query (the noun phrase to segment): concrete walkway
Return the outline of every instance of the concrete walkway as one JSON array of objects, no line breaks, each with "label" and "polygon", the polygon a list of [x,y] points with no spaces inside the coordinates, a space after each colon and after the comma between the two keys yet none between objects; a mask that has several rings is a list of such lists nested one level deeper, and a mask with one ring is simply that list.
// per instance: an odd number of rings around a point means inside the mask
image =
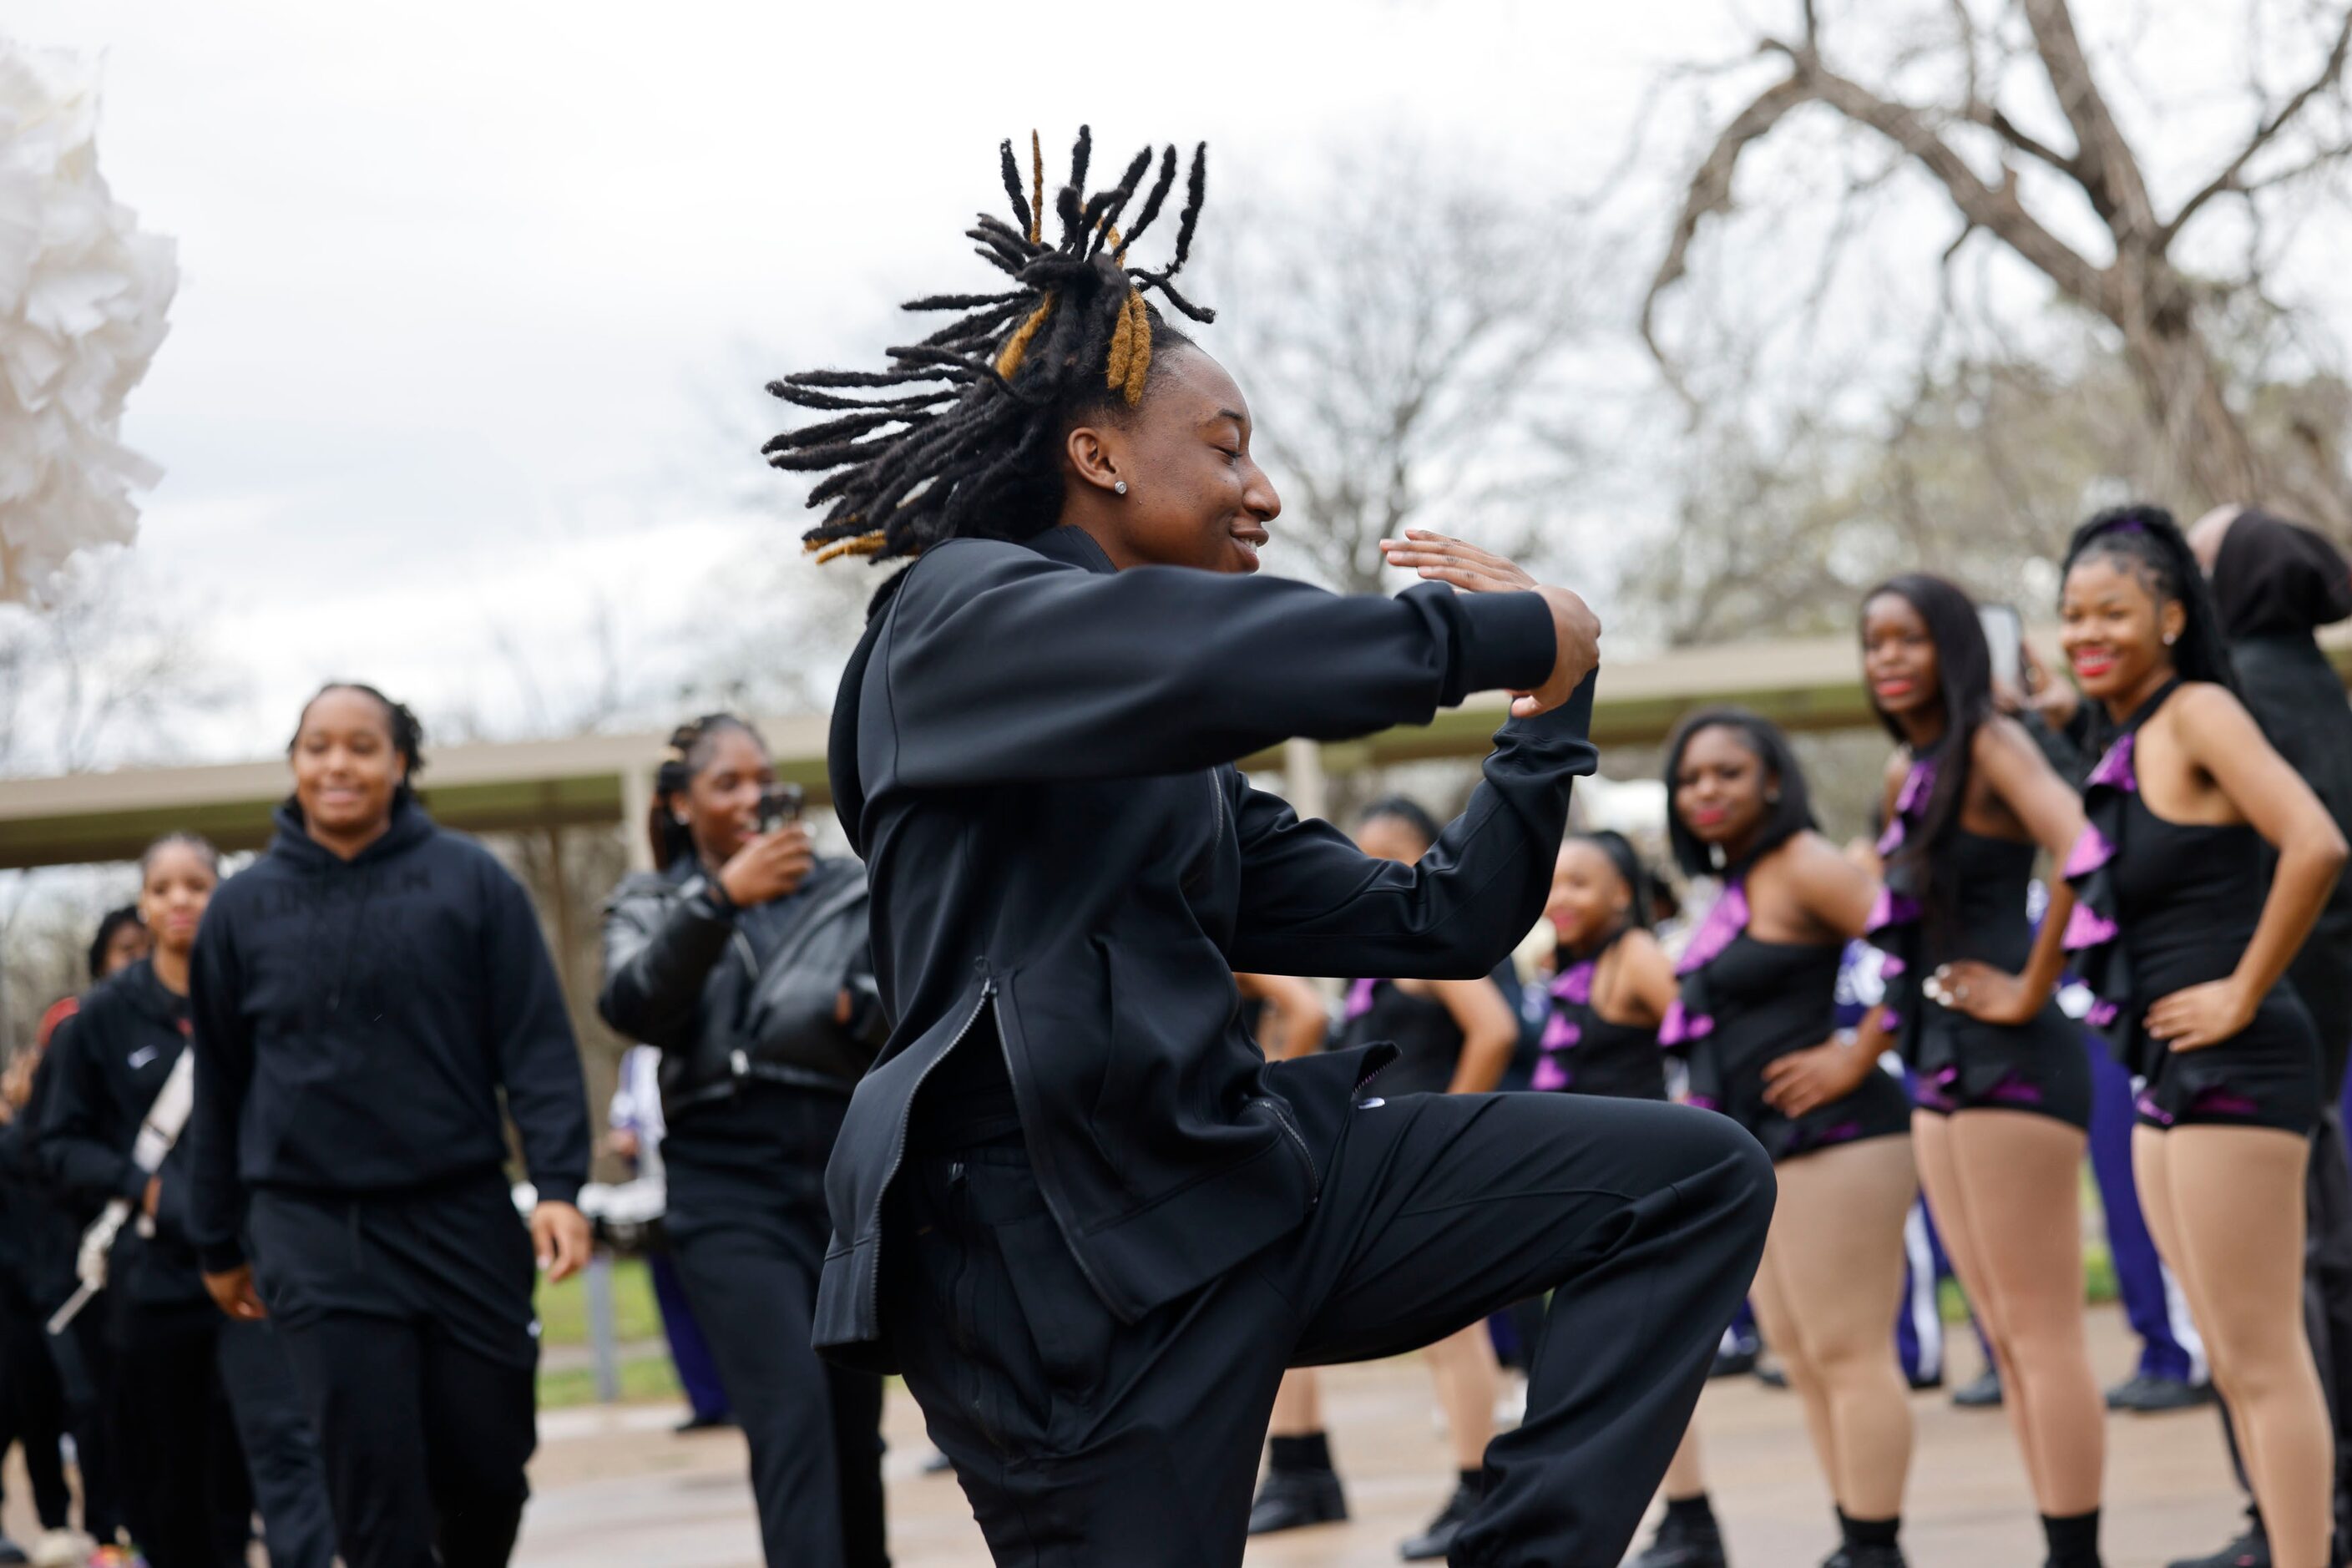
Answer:
[{"label": "concrete walkway", "polygon": [[[677,1438],[668,1430],[681,1413],[668,1406],[564,1411],[547,1415],[519,1568],[760,1568],[740,1441],[733,1433]],[[1428,1377],[1414,1358],[1330,1372],[1325,1394],[1334,1447],[1349,1480],[1354,1521],[1253,1543],[1250,1568],[1372,1568],[1395,1563],[1394,1542],[1419,1528],[1442,1501],[1451,1481],[1433,1419]],[[1813,1568],[1834,1544],[1832,1521],[1793,1397],[1742,1378],[1711,1385],[1700,1413],[1713,1488],[1738,1568]],[[2041,1562],[2041,1541],[2007,1424],[2000,1414],[1960,1412],[1936,1394],[1916,1396],[1917,1443],[1905,1542],[1915,1568],[1987,1568]],[[2165,1417],[2113,1417],[2109,1423],[2108,1568],[2155,1568],[2184,1552],[2214,1549],[2238,1528],[2238,1514],[2214,1415],[2209,1409]],[[887,1415],[892,1542],[897,1568],[982,1568],[988,1561],[952,1477],[923,1477],[920,1416],[903,1392],[894,1391]],[[2126,1375],[2132,1350],[2117,1312],[2093,1312],[2094,1357],[2104,1380]],[[1973,1348],[1962,1347],[1958,1359],[1972,1375]]]}]

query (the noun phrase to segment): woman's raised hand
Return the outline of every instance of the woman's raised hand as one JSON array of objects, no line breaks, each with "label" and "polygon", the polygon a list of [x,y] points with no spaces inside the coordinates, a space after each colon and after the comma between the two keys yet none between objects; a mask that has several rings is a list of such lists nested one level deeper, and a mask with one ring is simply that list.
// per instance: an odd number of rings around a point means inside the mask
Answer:
[{"label": "woman's raised hand", "polygon": [[1514,562],[1475,545],[1425,529],[1408,529],[1403,540],[1383,540],[1379,543],[1389,564],[1471,593],[1532,592],[1543,598],[1552,612],[1557,653],[1551,676],[1538,688],[1514,692],[1513,715],[1526,718],[1560,706],[1598,666],[1601,621],[1581,598],[1569,589],[1540,584]]}]

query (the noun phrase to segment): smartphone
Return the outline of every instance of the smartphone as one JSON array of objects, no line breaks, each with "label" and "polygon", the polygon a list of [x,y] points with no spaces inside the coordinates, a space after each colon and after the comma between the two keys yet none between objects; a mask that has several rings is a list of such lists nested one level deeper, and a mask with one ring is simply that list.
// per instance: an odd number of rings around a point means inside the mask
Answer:
[{"label": "smartphone", "polygon": [[794,784],[775,784],[761,793],[757,808],[757,830],[763,835],[776,831],[787,822],[800,820],[804,808],[805,792],[802,785]]},{"label": "smartphone", "polygon": [[2022,620],[2014,607],[2005,604],[1990,604],[1979,606],[1979,615],[1990,654],[1992,680],[1998,685],[2007,685],[2011,689],[2022,693]]}]

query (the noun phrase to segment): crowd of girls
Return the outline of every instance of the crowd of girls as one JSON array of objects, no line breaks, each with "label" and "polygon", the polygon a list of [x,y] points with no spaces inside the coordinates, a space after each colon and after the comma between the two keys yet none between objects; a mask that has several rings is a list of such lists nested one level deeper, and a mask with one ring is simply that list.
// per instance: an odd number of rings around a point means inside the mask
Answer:
[{"label": "crowd of girls", "polygon": [[[1717,879],[1723,892],[1682,955],[1683,990],[1657,1038],[1688,1063],[1689,1100],[1741,1120],[1780,1162],[1780,1201],[1757,1282],[1757,1310],[1798,1391],[1843,1531],[1833,1564],[1895,1563],[1911,1434],[1885,1332],[1900,1268],[1899,1236],[1916,1170],[1993,1357],[2053,1568],[2096,1563],[2104,1417],[2085,1352],[2077,1187],[2091,1101],[2089,1066],[2052,996],[2071,967],[2098,997],[2092,1017],[2139,1085],[2134,1164],[2148,1221],[2201,1331],[2257,1509],[2257,1528],[2212,1563],[2332,1563],[2334,1435],[2304,1323],[2305,1184],[2341,1069],[2285,975],[2330,900],[2346,844],[2327,809],[2240,702],[2213,597],[2186,538],[2161,510],[2136,507],[2096,517],[2071,542],[2062,584],[2062,646],[2089,710],[2074,728],[2095,762],[2070,781],[2064,736],[2032,733],[1997,700],[1983,623],[1961,591],[1932,576],[1902,575],[1866,595],[1860,624],[1870,700],[1899,746],[1886,771],[1881,881],[1848,864],[1814,833],[1794,758],[1772,727],[1738,712],[1691,715],[1668,746],[1672,840],[1683,870]],[[1641,1562],[1652,1568],[1698,1568],[1727,1560],[1687,1446],[1667,1479],[1665,1521]],[[1849,1039],[1828,1030],[1838,943],[1863,931],[1885,952],[1888,998]],[[2040,929],[2029,920],[2029,883],[2038,856],[2058,872]],[[1875,1061],[1892,1043],[1916,1085],[1909,1109]],[[2325,732],[2345,703],[2333,679],[2308,691]],[[2344,563],[2333,553],[2320,576],[2343,594]]]}]

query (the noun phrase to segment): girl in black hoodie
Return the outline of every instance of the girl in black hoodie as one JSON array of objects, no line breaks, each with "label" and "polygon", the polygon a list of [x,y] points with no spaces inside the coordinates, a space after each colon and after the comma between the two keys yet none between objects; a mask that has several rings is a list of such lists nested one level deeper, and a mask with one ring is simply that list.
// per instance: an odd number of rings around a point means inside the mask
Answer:
[{"label": "girl in black hoodie", "polygon": [[[436,827],[409,791],[422,737],[413,715],[370,688],[337,683],[311,700],[289,749],[296,784],[268,852],[219,891],[204,919],[191,973],[196,1071],[190,1223],[214,1300],[233,1317],[276,1319],[321,1443],[342,1551],[350,1568],[472,1568],[508,1561],[528,1493],[523,1467],[535,1445],[533,1263],[559,1280],[586,1262],[589,1227],[573,1203],[587,1171],[591,1141],[581,1063],[551,960],[527,895],[479,845]],[[526,1232],[509,1198],[501,1091],[541,1200]]]},{"label": "girl in black hoodie", "polygon": [[41,1156],[58,1184],[96,1209],[121,1198],[137,1217],[116,1233],[103,1292],[86,1310],[103,1315],[114,1356],[112,1426],[131,1532],[154,1568],[205,1568],[242,1555],[257,1492],[276,1568],[330,1568],[335,1551],[318,1455],[298,1405],[283,1390],[282,1352],[263,1323],[224,1323],[205,1291],[190,1237],[187,1143],[176,1140],[158,1168],[147,1170],[134,1154],[141,1130],[188,1047],[188,970],[200,919],[217,882],[217,856],[206,841],[177,834],[152,844],[141,860],[141,915],[153,940],[152,952],[92,991],[46,1065],[53,1079],[40,1133]]}]

